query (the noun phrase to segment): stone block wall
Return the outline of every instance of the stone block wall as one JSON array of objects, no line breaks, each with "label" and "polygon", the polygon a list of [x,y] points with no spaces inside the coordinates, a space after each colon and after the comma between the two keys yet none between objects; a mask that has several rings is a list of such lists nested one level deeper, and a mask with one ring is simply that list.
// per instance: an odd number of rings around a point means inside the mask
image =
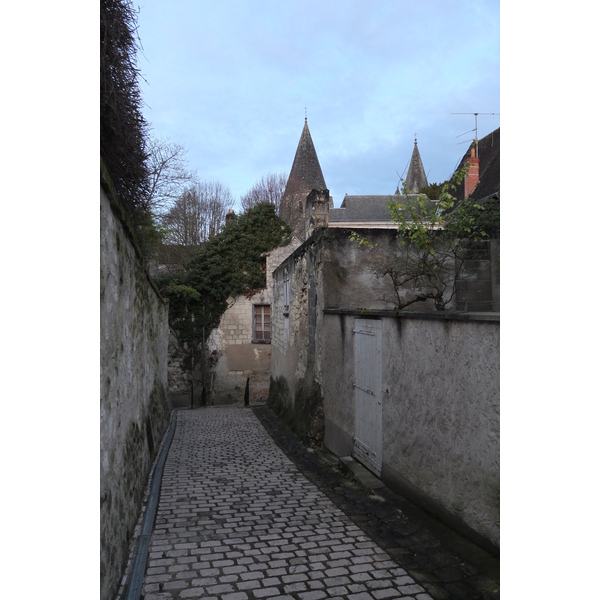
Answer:
[{"label": "stone block wall", "polygon": [[323,312],[325,297],[323,293],[323,265],[327,263],[327,255],[321,244],[313,244],[318,232],[285,259],[274,273],[272,316],[272,357],[269,402],[274,409],[289,417],[296,431],[310,440],[322,442],[323,430],[323,402],[321,390],[322,369],[321,352],[322,339],[321,335]]},{"label": "stone block wall", "polygon": [[272,318],[272,294],[273,278],[272,273],[276,266],[298,246],[297,242],[291,245],[277,248],[266,254],[266,287],[249,298],[243,295],[229,299],[229,307],[222,317],[218,328],[212,332],[207,343],[210,359],[208,388],[211,402],[216,404],[241,402],[244,397],[246,383],[249,378],[250,402],[265,401],[268,395],[270,379],[271,343],[258,343],[253,340],[253,305],[270,305]]},{"label": "stone block wall", "polygon": [[101,337],[100,394],[100,524],[101,528],[100,569],[101,600],[111,600],[115,597],[127,561],[129,546],[140,513],[144,491],[153,461],[169,423],[171,406],[168,398],[167,353],[169,333],[167,307],[152,285],[137,255],[126,226],[120,217],[118,204],[110,192],[110,185],[106,184],[107,191],[101,187],[100,209],[101,229],[100,270],[100,333]]},{"label": "stone block wall", "polygon": [[[190,376],[189,372],[185,367],[185,353],[175,333],[171,330],[169,338],[168,355],[168,387],[169,395],[173,408],[190,407],[192,389],[190,383]],[[199,400],[198,390],[194,389],[194,401]]]},{"label": "stone block wall", "polygon": [[271,347],[269,343],[253,343],[252,334],[253,304],[270,304],[271,296],[266,289],[248,299],[242,295],[230,300],[230,307],[222,317],[218,328],[212,332],[207,344],[210,357],[210,403],[215,404],[229,404],[243,401],[247,379],[249,379],[250,402],[254,402],[266,399],[268,393]]},{"label": "stone block wall", "polygon": [[277,267],[301,245],[297,240],[288,245],[276,248],[268,253],[267,258],[267,263],[266,290],[268,290],[271,298],[273,291],[273,274]]},{"label": "stone block wall", "polygon": [[244,296],[240,296],[234,299],[230,299],[230,306],[221,319],[219,327],[223,333],[223,341],[228,345],[233,345],[248,344],[252,342],[252,313],[254,304],[270,304],[270,294],[265,290],[249,299]]}]

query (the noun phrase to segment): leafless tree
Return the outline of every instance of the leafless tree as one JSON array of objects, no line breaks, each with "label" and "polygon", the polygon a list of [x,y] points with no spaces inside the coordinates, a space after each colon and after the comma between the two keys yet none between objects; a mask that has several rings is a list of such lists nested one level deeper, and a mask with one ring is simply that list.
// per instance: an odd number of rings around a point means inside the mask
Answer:
[{"label": "leafless tree", "polygon": [[414,303],[430,299],[434,300],[437,310],[445,310],[452,302],[456,293],[455,282],[464,261],[464,251],[460,240],[441,240],[436,243],[435,253],[418,248],[413,244],[407,244],[401,235],[391,247],[385,250],[374,248],[375,270],[376,277],[389,278],[395,295],[391,299],[384,297],[382,301],[394,304],[396,309],[402,309]]},{"label": "leafless tree", "polygon": [[151,138],[148,143],[148,156],[147,165],[149,173],[149,184],[146,199],[146,206],[155,213],[163,212],[169,208],[177,199],[181,198],[185,191],[198,181],[195,171],[188,170],[186,156],[187,150],[183,145],[172,142],[165,138]]},{"label": "leafless tree", "polygon": [[198,182],[186,189],[182,195],[174,201],[170,208],[159,217],[166,232],[164,243],[180,245],[199,245],[219,232],[224,227],[227,211],[234,206],[234,200],[229,188],[215,181]]},{"label": "leafless tree", "polygon": [[463,204],[455,205],[456,199],[451,193],[462,181],[467,171],[468,165],[456,172],[451,181],[443,186],[439,201],[432,202],[424,195],[409,195],[404,182],[402,195],[398,189],[387,205],[392,221],[398,224],[398,233],[394,243],[385,248],[379,247],[357,232],[351,232],[350,240],[372,252],[375,276],[379,278],[387,278],[392,285],[395,295],[381,299],[394,305],[399,311],[414,303],[431,299],[438,310],[443,310],[452,305],[456,292],[456,282],[461,272],[469,240],[478,241],[486,233],[474,229],[475,215]]},{"label": "leafless tree", "polygon": [[257,182],[253,186],[245,195],[241,197],[241,207],[244,212],[258,204],[263,203],[270,203],[275,205],[276,213],[279,214],[279,207],[287,182],[287,175],[284,173],[270,173],[265,175]]}]

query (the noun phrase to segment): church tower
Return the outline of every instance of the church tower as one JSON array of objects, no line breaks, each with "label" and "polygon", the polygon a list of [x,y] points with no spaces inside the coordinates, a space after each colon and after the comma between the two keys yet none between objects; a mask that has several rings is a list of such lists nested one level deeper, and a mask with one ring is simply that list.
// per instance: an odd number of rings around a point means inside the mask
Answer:
[{"label": "church tower", "polygon": [[305,122],[285,190],[281,200],[279,212],[281,218],[289,224],[294,234],[300,241],[304,241],[306,236],[305,227],[305,216],[307,197],[313,189],[321,191],[327,189],[320,165],[307,123],[306,117]]},{"label": "church tower", "polygon": [[417,194],[422,189],[428,185],[427,179],[418,148],[416,139],[415,137],[414,147],[405,183],[407,193]]}]

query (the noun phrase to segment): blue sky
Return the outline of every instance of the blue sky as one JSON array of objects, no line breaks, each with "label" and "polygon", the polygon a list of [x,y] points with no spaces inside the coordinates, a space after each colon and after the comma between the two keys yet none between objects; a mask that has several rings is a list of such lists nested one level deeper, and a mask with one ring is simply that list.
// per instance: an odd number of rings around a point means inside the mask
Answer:
[{"label": "blue sky", "polygon": [[[143,48],[138,64],[145,80],[140,85],[146,105],[145,116],[152,128],[152,134],[185,145],[190,168],[207,180],[216,180],[229,187],[236,200],[267,172],[289,173],[306,116],[327,185],[338,207],[345,194],[392,193],[409,162],[417,133],[418,146],[429,182],[444,181],[452,172],[474,134],[475,119],[472,114],[455,115],[451,113],[500,113],[500,1],[428,0],[418,3],[405,0],[308,0],[291,2],[264,0],[229,0],[222,2],[199,0],[146,0],[140,6],[138,34]],[[500,116],[478,116],[479,138],[500,126]]]}]

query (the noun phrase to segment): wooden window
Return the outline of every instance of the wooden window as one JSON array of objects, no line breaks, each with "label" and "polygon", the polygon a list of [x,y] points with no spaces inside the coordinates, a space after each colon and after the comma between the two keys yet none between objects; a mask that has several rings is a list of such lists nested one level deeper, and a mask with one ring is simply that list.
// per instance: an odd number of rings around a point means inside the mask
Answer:
[{"label": "wooden window", "polygon": [[270,322],[270,305],[253,305],[253,342],[270,342],[271,323]]}]

